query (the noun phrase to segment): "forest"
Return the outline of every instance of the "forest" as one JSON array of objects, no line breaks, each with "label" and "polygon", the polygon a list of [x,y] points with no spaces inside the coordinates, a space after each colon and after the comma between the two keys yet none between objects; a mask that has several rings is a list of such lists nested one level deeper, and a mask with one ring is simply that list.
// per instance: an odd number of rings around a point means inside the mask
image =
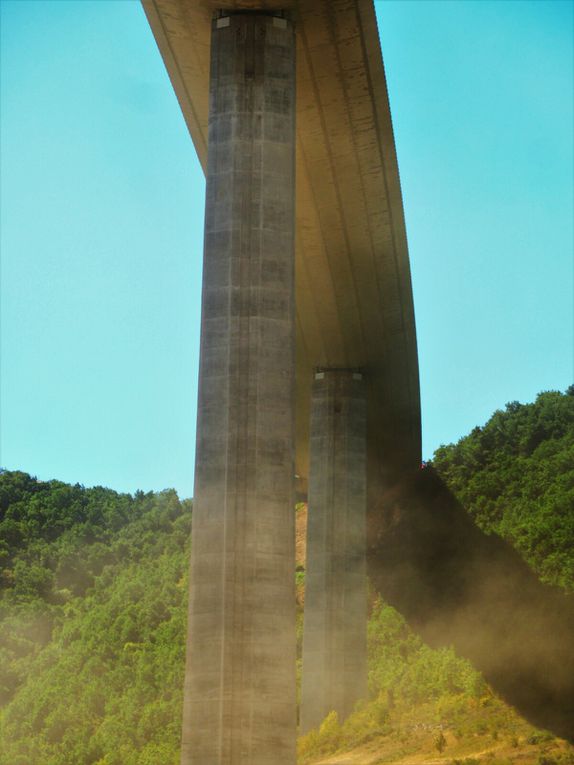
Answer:
[{"label": "forest", "polygon": [[[0,765],[177,765],[183,677],[187,572],[192,500],[180,500],[175,492],[121,494],[102,487],[90,488],[53,481],[43,482],[23,472],[1,471],[0,484]],[[331,714],[319,729],[300,739],[300,762],[316,762],[333,752],[362,746],[380,748],[394,743],[392,760],[399,761],[418,740],[454,765],[477,763],[454,755],[472,737],[488,742],[506,741],[513,752],[530,746],[537,765],[573,765],[573,750],[524,722],[494,694],[480,674],[449,647],[431,648],[406,625],[405,619],[373,590],[368,631],[369,661],[369,696],[346,722]],[[570,593],[574,592],[574,388],[563,392],[542,392],[532,404],[510,403],[456,444],[439,447],[431,463],[435,469],[481,530],[508,540],[543,581]],[[302,564],[296,574],[299,590],[305,585]],[[491,756],[488,765],[503,765]]]}]

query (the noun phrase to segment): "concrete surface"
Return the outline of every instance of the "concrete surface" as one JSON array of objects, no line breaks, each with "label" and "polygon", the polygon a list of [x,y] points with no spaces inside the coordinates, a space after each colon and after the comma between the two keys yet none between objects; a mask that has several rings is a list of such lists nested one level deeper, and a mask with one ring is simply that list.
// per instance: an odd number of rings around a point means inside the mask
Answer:
[{"label": "concrete surface", "polygon": [[357,701],[366,696],[367,684],[366,654],[367,606],[366,546],[366,420],[365,381],[358,371],[325,369],[315,373],[312,387],[310,465],[309,485],[301,711],[301,733],[317,728],[330,711],[337,711],[340,723],[352,712]]},{"label": "concrete surface", "polygon": [[295,680],[294,508],[293,481],[295,374],[294,256],[295,46],[293,27],[287,20],[252,14],[231,16],[213,22],[208,166],[195,494],[193,514],[189,620],[181,765],[295,765],[296,717]]}]

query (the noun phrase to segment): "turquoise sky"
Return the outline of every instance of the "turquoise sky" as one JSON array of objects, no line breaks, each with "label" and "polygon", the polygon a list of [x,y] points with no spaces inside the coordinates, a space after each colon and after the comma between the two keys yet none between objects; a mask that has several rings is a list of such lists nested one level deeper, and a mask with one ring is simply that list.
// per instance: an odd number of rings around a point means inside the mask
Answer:
[{"label": "turquoise sky", "polygon": [[[179,108],[139,2],[133,0],[1,0],[1,251],[2,257],[1,438],[0,465],[39,476],[133,491],[175,487],[184,497],[192,494],[195,430],[204,181]],[[440,444],[455,441],[510,400],[531,401],[541,389],[565,389],[573,380],[573,171],[573,4],[568,0],[393,0],[376,3],[395,129],[411,258],[420,359],[425,458]]]}]

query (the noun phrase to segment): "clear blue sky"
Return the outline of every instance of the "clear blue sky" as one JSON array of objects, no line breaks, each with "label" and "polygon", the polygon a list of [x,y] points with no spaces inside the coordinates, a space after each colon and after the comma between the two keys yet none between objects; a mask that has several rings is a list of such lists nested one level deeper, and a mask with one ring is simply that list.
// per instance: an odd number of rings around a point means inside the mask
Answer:
[{"label": "clear blue sky", "polygon": [[[195,428],[204,181],[186,127],[141,7],[136,0],[1,0],[1,249],[2,259],[1,438],[0,465],[39,476],[133,491],[175,487],[184,497],[192,494]],[[438,445],[456,440],[510,400],[530,401],[543,389],[565,389],[573,380],[573,185],[573,4],[567,0],[393,0],[377,4],[395,131],[411,257],[419,345],[423,416],[424,455],[429,458]]]}]

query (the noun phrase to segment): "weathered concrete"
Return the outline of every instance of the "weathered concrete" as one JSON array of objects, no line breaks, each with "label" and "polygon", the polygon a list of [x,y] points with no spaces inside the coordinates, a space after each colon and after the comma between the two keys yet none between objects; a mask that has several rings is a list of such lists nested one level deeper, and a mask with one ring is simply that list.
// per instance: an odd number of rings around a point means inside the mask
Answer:
[{"label": "weathered concrete", "polygon": [[311,429],[305,608],[304,622],[301,727],[303,733],[318,725],[331,710],[335,710],[341,720],[351,713],[356,702],[366,694],[366,625],[367,621],[365,543],[366,505],[366,420],[365,383],[360,373],[349,370],[326,369],[315,372],[311,398]]},{"label": "weathered concrete", "polygon": [[294,446],[294,180],[295,38],[291,21],[266,15],[242,14],[215,19],[212,31],[209,139],[196,471],[192,537],[188,654],[186,673],[181,765],[294,765],[295,761],[296,717],[295,685],[294,511],[293,504]]}]

